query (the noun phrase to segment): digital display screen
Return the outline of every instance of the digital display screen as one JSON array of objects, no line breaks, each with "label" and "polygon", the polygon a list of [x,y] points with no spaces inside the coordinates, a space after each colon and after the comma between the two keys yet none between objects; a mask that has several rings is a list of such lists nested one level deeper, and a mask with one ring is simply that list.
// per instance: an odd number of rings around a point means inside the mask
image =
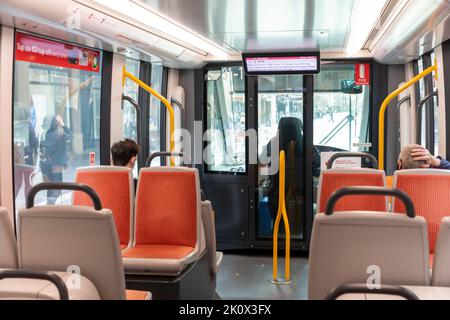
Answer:
[{"label": "digital display screen", "polygon": [[297,53],[270,55],[272,54],[263,54],[243,54],[243,61],[246,74],[251,75],[287,74],[314,74],[320,72],[320,55],[317,53]]}]

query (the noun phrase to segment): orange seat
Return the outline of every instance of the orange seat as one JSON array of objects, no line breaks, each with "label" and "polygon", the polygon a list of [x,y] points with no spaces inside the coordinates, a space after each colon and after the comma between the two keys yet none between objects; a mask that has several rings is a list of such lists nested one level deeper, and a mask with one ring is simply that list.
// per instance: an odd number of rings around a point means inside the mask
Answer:
[{"label": "orange seat", "polygon": [[126,290],[126,300],[149,300],[151,299],[151,295],[150,292],[145,291],[131,290]]},{"label": "orange seat", "polygon": [[[324,212],[329,198],[335,191],[344,187],[351,186],[374,186],[385,187],[385,173],[381,170],[361,168],[352,168],[350,169],[328,169],[321,172],[319,183],[317,205],[317,212]],[[348,196],[338,200],[335,207],[335,211],[380,211],[384,212],[388,211],[387,208],[386,197],[376,196],[367,196],[363,197],[359,196]]]},{"label": "orange seat", "polygon": [[[131,169],[123,167],[105,166],[93,166],[89,167],[78,168],[76,174],[76,182],[86,184],[96,191],[104,207],[110,209],[113,214],[120,243],[121,251],[131,245],[133,234],[134,187],[133,177]],[[79,192],[75,192],[73,198],[73,204],[91,206],[91,200],[83,193]]]},{"label": "orange seat", "polygon": [[[428,226],[429,250],[430,254],[434,254],[435,250],[435,245],[441,222],[443,218],[450,215],[450,198],[447,193],[450,189],[450,171],[446,170],[432,169],[414,169],[410,170],[405,170],[397,171],[394,176],[394,183],[395,187],[407,193],[413,201],[416,212],[416,214],[425,218]],[[393,211],[397,213],[404,213],[405,209],[403,203],[394,200]]]},{"label": "orange seat", "polygon": [[187,264],[195,261],[203,250],[200,241],[202,236],[200,194],[198,171],[192,168],[170,167],[155,167],[142,169],[139,177],[136,200],[135,225],[135,240],[132,247],[123,251],[124,265],[127,273],[137,273],[142,272],[156,274],[179,274]]},{"label": "orange seat", "polygon": [[194,247],[186,246],[164,245],[139,245],[126,250],[121,254],[126,258],[138,258],[161,259],[180,259],[186,256],[194,250]]}]

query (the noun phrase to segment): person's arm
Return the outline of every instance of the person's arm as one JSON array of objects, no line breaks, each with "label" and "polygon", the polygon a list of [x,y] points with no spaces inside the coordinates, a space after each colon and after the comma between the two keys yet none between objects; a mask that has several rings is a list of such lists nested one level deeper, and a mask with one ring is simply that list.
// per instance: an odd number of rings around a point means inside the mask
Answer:
[{"label": "person's arm", "polygon": [[417,148],[412,150],[410,154],[414,161],[424,161],[427,163],[420,166],[423,168],[440,168],[441,162],[442,162],[440,158],[441,157],[434,157],[426,148],[422,147],[421,148]]},{"label": "person's arm", "polygon": [[441,169],[450,170],[450,162],[445,159],[440,158],[442,157],[437,157],[440,161],[439,167],[438,165],[436,168]]}]

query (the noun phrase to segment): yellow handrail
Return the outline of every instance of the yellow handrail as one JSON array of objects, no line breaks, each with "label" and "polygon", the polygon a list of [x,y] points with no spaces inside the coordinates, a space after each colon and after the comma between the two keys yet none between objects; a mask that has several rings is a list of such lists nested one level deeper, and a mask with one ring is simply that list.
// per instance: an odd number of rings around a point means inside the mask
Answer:
[{"label": "yellow handrail", "polygon": [[273,282],[278,284],[278,272],[277,268],[278,264],[278,239],[279,227],[282,216],[285,228],[285,235],[286,239],[285,248],[285,281],[288,282],[290,281],[290,229],[287,214],[285,202],[285,153],[283,150],[280,152],[279,169],[279,203],[278,210],[274,226],[273,239]]},{"label": "yellow handrail", "polygon": [[[169,101],[152,88],[132,74],[127,71],[125,66],[123,66],[123,70],[122,85],[124,88],[125,84],[126,78],[128,78],[137,84],[142,88],[160,100],[164,104],[167,109],[169,113],[169,120],[170,142],[170,152],[174,152],[174,144],[175,146],[174,137],[174,132],[175,128],[174,121],[174,111]],[[171,166],[175,165],[173,156],[171,158],[170,162]]]},{"label": "yellow handrail", "polygon": [[417,75],[411,79],[401,87],[389,94],[383,102],[380,108],[379,117],[379,142],[378,140],[379,146],[378,155],[379,169],[384,171],[384,146],[385,140],[384,142],[385,135],[384,137],[385,125],[385,113],[386,109],[390,102],[402,92],[429,74],[435,71],[435,75],[436,81],[438,77],[437,68],[436,58],[435,60],[435,64]]}]

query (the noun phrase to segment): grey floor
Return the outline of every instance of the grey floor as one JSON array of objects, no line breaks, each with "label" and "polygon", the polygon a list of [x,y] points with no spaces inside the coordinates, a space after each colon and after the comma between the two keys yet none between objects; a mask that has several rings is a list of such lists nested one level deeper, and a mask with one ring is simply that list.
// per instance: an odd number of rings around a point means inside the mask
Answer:
[{"label": "grey floor", "polygon": [[[247,299],[264,300],[274,300],[295,299],[302,300],[307,298],[308,259],[305,257],[291,257],[291,277],[295,280],[294,283],[287,285],[276,285],[268,283],[268,280],[272,278],[272,256],[270,253],[258,255],[248,254],[227,254],[225,253],[221,268],[219,272],[217,280],[216,299],[232,300],[243,300]],[[280,256],[278,264],[278,272],[280,277],[284,277],[284,260]]]}]

